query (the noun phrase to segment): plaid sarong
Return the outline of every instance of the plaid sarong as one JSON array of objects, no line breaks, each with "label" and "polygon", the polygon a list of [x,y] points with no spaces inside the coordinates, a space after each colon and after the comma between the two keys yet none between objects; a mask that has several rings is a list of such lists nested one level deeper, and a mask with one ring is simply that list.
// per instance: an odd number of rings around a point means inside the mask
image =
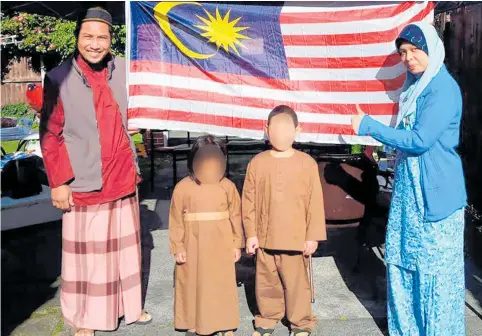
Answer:
[{"label": "plaid sarong", "polygon": [[88,206],[77,206],[63,216],[62,240],[62,275],[61,298],[62,312],[67,323],[76,328],[85,328],[97,330],[113,330],[117,328],[119,318],[125,316],[126,323],[131,323],[136,321],[140,318],[142,310],[141,297],[141,253],[139,208],[137,196],[133,196],[124,199],[100,205]]}]

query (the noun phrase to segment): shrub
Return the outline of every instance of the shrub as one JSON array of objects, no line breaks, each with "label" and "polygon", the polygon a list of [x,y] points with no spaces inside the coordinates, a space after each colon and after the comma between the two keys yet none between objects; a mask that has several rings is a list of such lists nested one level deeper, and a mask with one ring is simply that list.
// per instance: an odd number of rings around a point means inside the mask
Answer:
[{"label": "shrub", "polygon": [[16,104],[10,104],[6,105],[1,108],[1,115],[4,117],[9,117],[20,118],[27,115],[27,113],[30,109],[29,105],[28,105],[24,103],[20,103]]},{"label": "shrub", "polygon": [[358,144],[356,144],[351,146],[351,154],[361,154],[363,151],[363,149],[362,145]]}]

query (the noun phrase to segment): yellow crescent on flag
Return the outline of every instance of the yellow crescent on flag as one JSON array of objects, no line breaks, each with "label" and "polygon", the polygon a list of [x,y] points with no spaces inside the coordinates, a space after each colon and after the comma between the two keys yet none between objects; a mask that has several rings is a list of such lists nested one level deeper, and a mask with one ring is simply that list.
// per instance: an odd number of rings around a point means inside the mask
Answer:
[{"label": "yellow crescent on flag", "polygon": [[199,6],[203,6],[196,2],[161,2],[154,7],[154,15],[159,23],[162,30],[166,35],[179,50],[187,56],[191,58],[200,59],[208,59],[216,54],[201,54],[194,51],[185,46],[180,39],[176,36],[172,30],[170,22],[168,16],[169,11],[175,7],[179,5],[187,5],[189,4]]}]

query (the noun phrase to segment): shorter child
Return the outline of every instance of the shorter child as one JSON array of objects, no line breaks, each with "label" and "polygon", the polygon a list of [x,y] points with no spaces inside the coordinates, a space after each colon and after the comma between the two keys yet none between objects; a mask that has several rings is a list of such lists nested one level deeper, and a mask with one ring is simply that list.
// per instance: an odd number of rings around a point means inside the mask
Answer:
[{"label": "shorter child", "polygon": [[292,335],[306,336],[310,335],[317,321],[311,310],[311,292],[306,266],[307,257],[315,253],[319,241],[326,239],[326,232],[322,189],[317,162],[308,155],[292,148],[295,137],[300,130],[296,113],[288,106],[280,105],[269,114],[266,131],[273,149],[257,155],[249,163],[244,184],[242,204],[243,219],[247,240],[246,248],[249,254],[256,254],[256,298],[260,313],[255,318],[255,331],[252,336],[269,336],[274,330],[277,323],[286,315],[291,324]]},{"label": "shorter child", "polygon": [[234,184],[224,177],[226,166],[226,147],[220,140],[210,134],[198,138],[193,146],[188,162],[189,176],[180,181],[175,188],[171,200],[169,224],[170,249],[176,260],[175,279],[175,293],[174,312],[176,329],[187,330],[186,335],[210,335],[218,331],[220,335],[230,336],[239,325],[239,310],[235,271],[235,263],[239,260],[244,241],[241,220],[241,207],[239,194]]}]

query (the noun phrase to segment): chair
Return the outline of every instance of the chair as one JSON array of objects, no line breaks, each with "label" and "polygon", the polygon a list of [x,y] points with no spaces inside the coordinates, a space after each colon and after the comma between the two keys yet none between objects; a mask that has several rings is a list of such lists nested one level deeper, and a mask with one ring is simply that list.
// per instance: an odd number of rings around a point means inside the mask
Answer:
[{"label": "chair", "polygon": [[[177,162],[182,161],[187,159],[187,155],[190,151],[192,147],[190,141],[190,132],[187,132],[187,144],[182,144],[174,146],[168,146],[164,138],[162,145],[158,143],[156,145],[155,140],[156,140],[154,135],[161,133],[169,131],[167,130],[148,130],[149,137],[144,138],[149,144],[148,150],[150,157],[150,170],[151,168],[150,176],[151,192],[154,191],[155,175],[155,153],[158,152],[165,153],[171,155],[173,164],[172,168],[173,172],[172,183],[174,187],[177,182]],[[184,155],[180,158],[179,157],[180,155]]]},{"label": "chair", "polygon": [[230,175],[230,156],[239,155],[255,155],[269,148],[269,142],[266,140],[262,140],[240,139],[236,138],[236,139],[229,140],[226,135],[227,160],[227,166],[226,173],[228,178]]},{"label": "chair", "polygon": [[338,154],[342,154],[346,153],[346,149],[344,148],[345,146],[336,145],[330,144],[322,144],[310,142],[304,143],[296,142],[293,144],[293,148],[298,149],[296,150],[302,151],[310,155],[311,156],[313,156],[313,151],[317,151],[323,153]]},{"label": "chair", "polygon": [[[324,198],[325,206],[326,222],[328,226],[343,227],[356,227],[357,255],[354,270],[360,269],[362,252],[366,249],[373,247],[379,248],[384,242],[384,232],[387,223],[390,198],[389,193],[381,192],[380,184],[378,180],[379,176],[383,177],[383,173],[379,171],[376,162],[372,161],[364,154],[328,154],[317,157],[324,194],[328,196]],[[373,230],[379,233],[377,236],[381,237],[381,241],[372,237]]]}]

